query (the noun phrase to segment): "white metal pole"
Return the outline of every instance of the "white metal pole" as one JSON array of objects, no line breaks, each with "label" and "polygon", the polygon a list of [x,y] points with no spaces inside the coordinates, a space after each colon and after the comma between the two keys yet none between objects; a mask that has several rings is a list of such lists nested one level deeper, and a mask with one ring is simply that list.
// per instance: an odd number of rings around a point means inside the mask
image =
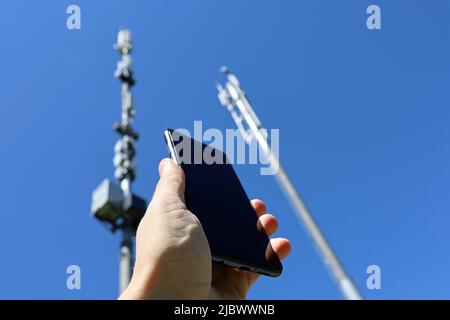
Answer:
[{"label": "white metal pole", "polygon": [[[132,233],[131,226],[125,225],[122,229],[122,238],[120,246],[119,282],[119,289],[121,293],[126,289],[131,279],[132,271],[133,250]],[[132,198],[131,183],[130,179],[126,178],[121,181],[121,188],[123,192],[124,197],[124,201],[123,206],[125,211],[132,206]]]},{"label": "white metal pole", "polygon": [[121,293],[126,289],[131,279],[132,271],[132,257],[133,253],[132,248],[132,233],[131,228],[127,227],[122,230],[122,238],[120,250],[119,278],[119,289]]},{"label": "white metal pole", "polygon": [[[362,296],[350,278],[315,221],[312,215],[292,182],[280,163],[278,158],[273,154],[267,140],[267,136],[262,133],[262,127],[251,106],[240,87],[236,77],[228,72],[226,68],[222,70],[228,77],[229,81],[225,88],[218,86],[219,92],[219,97],[222,103],[230,112],[234,111],[232,107],[233,103],[237,107],[263,152],[266,156],[271,166],[277,170],[276,179],[292,206],[298,218],[303,224],[310,235],[316,247],[320,253],[326,266],[335,280],[341,293],[345,299],[352,300],[361,300]],[[235,122],[237,122],[234,115]]]},{"label": "white metal pole", "polygon": [[305,226],[323,259],[331,274],[337,283],[341,292],[345,299],[352,300],[360,300],[362,297],[358,290],[346,273],[342,265],[316,223],[312,215],[284,169],[281,165],[276,157],[271,151],[266,139],[259,130],[255,131],[255,125],[252,129],[264,153],[268,155],[271,166],[277,170],[276,177],[277,181],[281,187],[294,209],[299,219]]},{"label": "white metal pole", "polygon": [[[132,101],[131,88],[135,82],[133,77],[132,62],[130,54],[132,50],[132,42],[130,30],[125,29],[121,29],[118,34],[117,44],[115,46],[123,58],[118,64],[115,76],[122,81],[121,86],[122,109],[121,122],[116,127],[117,132],[122,136],[117,145],[115,158],[114,162],[116,167],[115,177],[120,181],[120,186],[123,192],[123,211],[127,212],[132,205],[133,198],[131,184],[135,176],[135,167],[134,158],[136,150],[134,144],[138,137],[137,133],[132,129],[132,124],[135,113]],[[127,221],[125,217],[123,223],[119,227],[122,232],[122,239],[120,247],[119,284],[120,293],[124,291],[131,280],[133,256],[132,225],[132,221]]]}]

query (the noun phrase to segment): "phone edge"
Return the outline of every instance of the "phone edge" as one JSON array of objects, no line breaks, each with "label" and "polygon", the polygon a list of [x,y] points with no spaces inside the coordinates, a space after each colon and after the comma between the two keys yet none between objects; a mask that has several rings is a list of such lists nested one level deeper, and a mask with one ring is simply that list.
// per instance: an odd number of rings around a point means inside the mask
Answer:
[{"label": "phone edge", "polygon": [[171,129],[166,129],[164,132],[164,137],[166,141],[166,145],[171,158],[173,160],[179,165],[181,165],[177,154],[175,150],[175,147],[173,142],[172,135],[173,130]]}]

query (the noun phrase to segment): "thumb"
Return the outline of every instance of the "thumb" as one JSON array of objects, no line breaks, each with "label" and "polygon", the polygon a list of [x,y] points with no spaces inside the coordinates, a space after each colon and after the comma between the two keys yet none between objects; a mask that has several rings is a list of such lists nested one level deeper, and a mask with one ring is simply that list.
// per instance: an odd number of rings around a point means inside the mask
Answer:
[{"label": "thumb", "polygon": [[184,173],[182,169],[173,159],[166,158],[161,161],[159,165],[159,169],[160,179],[158,183],[154,194],[154,198],[162,200],[168,196],[172,197],[174,196],[178,197],[180,201],[184,203],[185,181],[185,177]]}]

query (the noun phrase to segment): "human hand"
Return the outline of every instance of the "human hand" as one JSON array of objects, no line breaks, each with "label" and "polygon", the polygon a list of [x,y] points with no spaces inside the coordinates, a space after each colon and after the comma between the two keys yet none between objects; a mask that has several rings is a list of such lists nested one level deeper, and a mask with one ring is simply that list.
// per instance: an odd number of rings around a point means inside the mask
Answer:
[{"label": "human hand", "polygon": [[[196,216],[187,209],[184,200],[184,174],[181,168],[171,159],[163,159],[159,166],[160,178],[148,209],[138,228],[136,238],[136,262],[132,278],[128,287],[121,295],[119,299],[243,299],[252,285],[258,278],[257,274],[212,263],[209,245],[200,223]],[[259,218],[259,222],[269,236],[277,230],[277,221],[275,217],[267,213],[263,202],[255,199],[252,204]],[[281,260],[290,253],[290,244],[288,240],[279,238],[270,240],[272,247]]]}]

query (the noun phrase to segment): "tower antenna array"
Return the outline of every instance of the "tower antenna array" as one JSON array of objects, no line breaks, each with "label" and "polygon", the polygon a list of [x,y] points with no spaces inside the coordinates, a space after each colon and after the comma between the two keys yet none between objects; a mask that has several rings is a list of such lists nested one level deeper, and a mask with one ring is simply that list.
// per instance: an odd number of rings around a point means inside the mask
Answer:
[{"label": "tower antenna array", "polygon": [[281,165],[278,158],[273,154],[269,145],[266,131],[263,127],[261,122],[256,115],[245,93],[241,88],[237,77],[229,71],[227,67],[223,67],[219,70],[226,76],[228,82],[223,86],[217,83],[218,97],[222,105],[227,108],[243,137],[245,141],[249,144],[255,139],[272,167],[277,170],[276,177],[277,181],[291,204],[299,220],[303,223],[320,253],[324,263],[330,272],[337,284],[340,291],[345,299],[354,300],[360,300],[362,297],[356,286],[350,278],[326,239],[296,188]]},{"label": "tower antenna array", "polygon": [[121,121],[114,124],[114,129],[120,136],[114,147],[115,154],[113,161],[115,168],[114,176],[119,181],[119,185],[107,179],[102,182],[93,193],[91,212],[95,218],[107,224],[112,232],[120,229],[122,237],[120,248],[119,283],[121,293],[127,286],[131,278],[133,257],[133,238],[139,222],[145,213],[146,205],[145,200],[133,194],[131,185],[136,176],[136,164],[134,159],[136,154],[135,144],[139,137],[138,133],[132,127],[133,120],[136,115],[132,98],[131,89],[135,82],[133,75],[132,62],[130,54],[133,48],[131,34],[128,29],[121,29],[118,34],[117,41],[114,47],[121,55],[121,59],[118,63],[114,76],[121,81]]}]

